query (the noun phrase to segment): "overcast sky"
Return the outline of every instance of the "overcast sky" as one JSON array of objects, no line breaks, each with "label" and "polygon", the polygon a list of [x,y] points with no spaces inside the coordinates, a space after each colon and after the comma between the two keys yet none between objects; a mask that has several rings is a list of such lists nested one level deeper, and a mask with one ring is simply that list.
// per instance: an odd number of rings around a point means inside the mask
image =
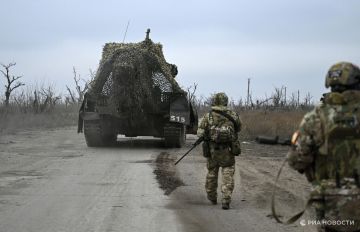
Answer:
[{"label": "overcast sky", "polygon": [[[251,78],[251,91],[254,98],[269,96],[275,87],[286,86],[289,94],[298,90],[303,94],[310,92],[316,101],[324,90],[324,77],[329,66],[339,61],[350,61],[360,65],[360,13],[360,0],[284,0],[214,1],[210,0],[188,1],[131,0],[127,1],[115,0],[102,1],[88,0],[1,0],[0,62],[6,64],[12,62],[18,63],[12,70],[14,75],[23,75],[23,81],[28,85],[43,83],[56,85],[59,91],[65,91],[65,84],[72,84],[72,69],[74,65],[83,78],[88,78],[90,69],[96,70],[101,56],[102,46],[107,42],[122,42],[127,23],[130,19],[130,24],[125,42],[136,42],[144,40],[146,28],[151,28],[150,36],[153,41],[162,43],[167,61],[178,65],[179,72],[177,79],[181,86],[189,86],[194,82],[198,83],[198,94],[207,95],[216,91],[224,91],[235,100],[246,96],[247,78]],[[1,76],[0,83],[2,89],[4,80]]]}]

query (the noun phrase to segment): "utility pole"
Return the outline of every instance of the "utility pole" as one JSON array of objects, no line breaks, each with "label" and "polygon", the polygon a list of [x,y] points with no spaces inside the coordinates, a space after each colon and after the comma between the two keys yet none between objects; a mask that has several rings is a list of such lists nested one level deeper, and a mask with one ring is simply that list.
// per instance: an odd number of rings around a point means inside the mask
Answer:
[{"label": "utility pole", "polygon": [[247,100],[246,105],[249,106],[250,100],[250,78],[248,78],[247,93]]},{"label": "utility pole", "polygon": [[300,105],[300,91],[298,89],[298,93],[297,104],[298,108]]}]

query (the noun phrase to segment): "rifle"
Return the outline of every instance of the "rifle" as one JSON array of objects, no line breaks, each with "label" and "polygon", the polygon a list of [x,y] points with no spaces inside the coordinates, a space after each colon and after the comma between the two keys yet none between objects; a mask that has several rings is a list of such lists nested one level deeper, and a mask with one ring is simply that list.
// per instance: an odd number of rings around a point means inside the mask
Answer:
[{"label": "rifle", "polygon": [[199,137],[188,151],[179,159],[175,162],[175,166],[176,165],[187,155],[197,146],[198,146],[204,139],[203,135],[202,137]]}]

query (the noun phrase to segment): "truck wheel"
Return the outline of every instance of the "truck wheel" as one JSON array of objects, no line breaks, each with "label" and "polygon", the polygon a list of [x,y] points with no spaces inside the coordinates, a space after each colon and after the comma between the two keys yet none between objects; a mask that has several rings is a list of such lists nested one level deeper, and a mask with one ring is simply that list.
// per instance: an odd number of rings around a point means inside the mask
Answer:
[{"label": "truck wheel", "polygon": [[169,147],[170,148],[175,147],[179,148],[183,146],[185,144],[186,138],[186,133],[185,125],[181,124],[178,124],[173,123],[165,125],[164,130],[164,139],[165,147]]},{"label": "truck wheel", "polygon": [[105,127],[101,120],[85,120],[84,123],[84,133],[86,142],[88,147],[98,147],[111,145],[115,143],[116,141],[116,134],[112,131],[106,128]]}]

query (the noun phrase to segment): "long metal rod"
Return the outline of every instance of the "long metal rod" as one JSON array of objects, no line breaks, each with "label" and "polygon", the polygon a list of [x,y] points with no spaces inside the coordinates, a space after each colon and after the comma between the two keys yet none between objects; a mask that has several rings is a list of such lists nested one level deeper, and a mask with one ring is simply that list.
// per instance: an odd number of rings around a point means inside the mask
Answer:
[{"label": "long metal rod", "polygon": [[197,146],[194,146],[184,154],[180,159],[175,162],[175,166],[176,165],[189,153]]},{"label": "long metal rod", "polygon": [[125,31],[122,43],[124,43],[127,33],[130,22],[130,19],[127,24],[126,31]]}]

